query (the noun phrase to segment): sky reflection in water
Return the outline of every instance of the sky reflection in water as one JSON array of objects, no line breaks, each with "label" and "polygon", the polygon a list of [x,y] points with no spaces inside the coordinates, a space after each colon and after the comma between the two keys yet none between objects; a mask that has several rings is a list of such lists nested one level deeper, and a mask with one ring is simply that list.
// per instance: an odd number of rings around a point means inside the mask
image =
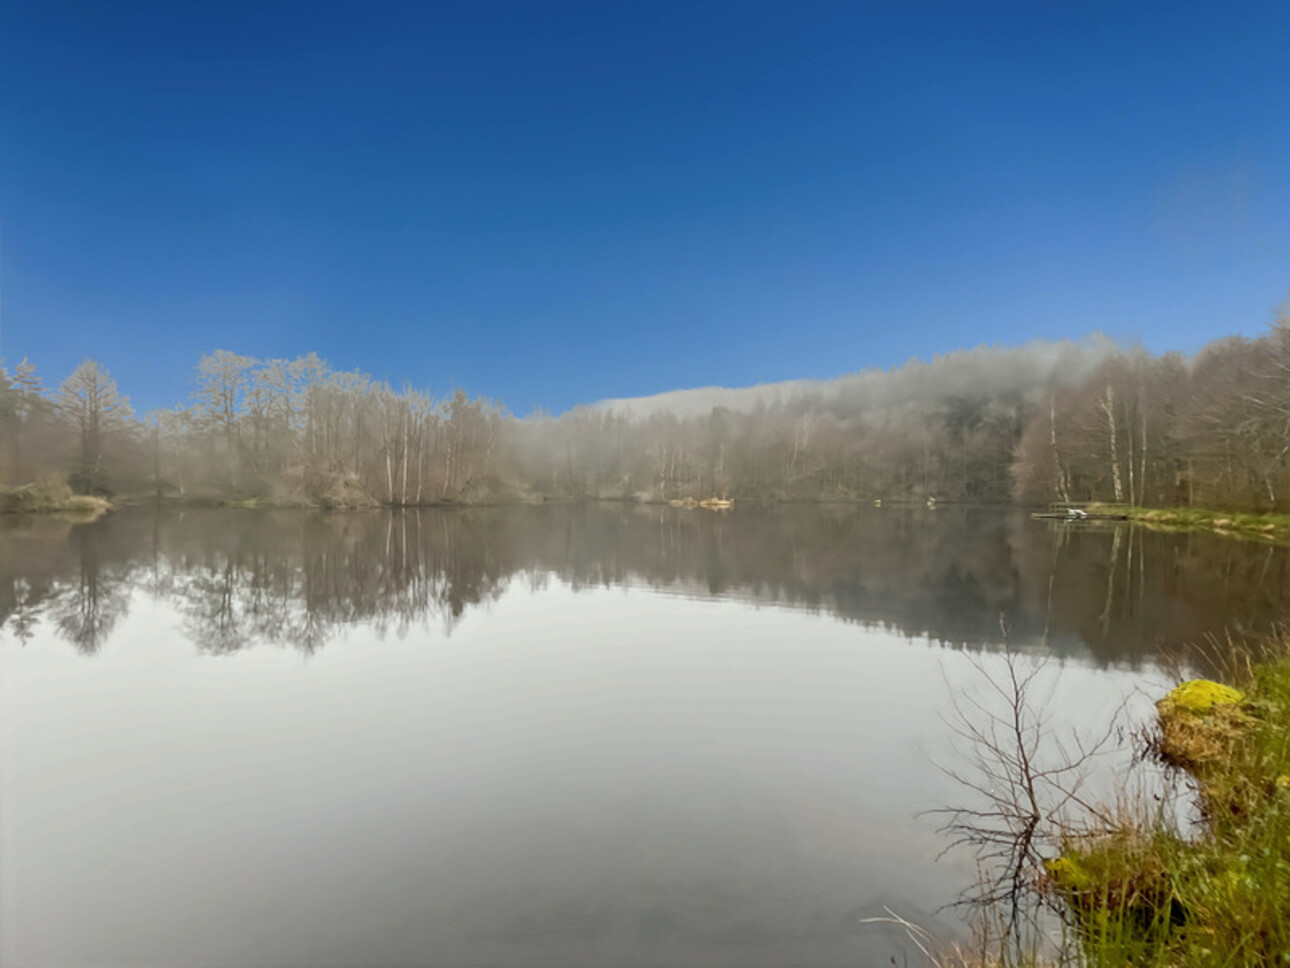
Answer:
[{"label": "sky reflection in water", "polygon": [[[3,630],[0,634],[0,922],[3,964],[885,964],[900,940],[857,920],[886,906],[950,933],[955,917],[935,912],[972,878],[969,858],[933,861],[945,843],[919,811],[955,801],[957,789],[934,765],[950,758],[943,718],[951,689],[979,687],[969,651],[937,643],[998,644],[998,613],[1006,612],[1019,648],[1038,653],[1046,640],[1067,657],[1052,710],[1059,721],[1095,724],[1139,683],[1150,642],[1173,634],[1174,610],[1253,621],[1281,593],[1224,590],[1207,569],[1285,571],[1285,549],[1125,533],[1058,533],[999,512],[845,514],[816,509],[729,516],[592,508],[375,515],[131,514],[74,530],[46,521],[3,532]],[[1208,581],[1209,603],[1169,598]]]}]

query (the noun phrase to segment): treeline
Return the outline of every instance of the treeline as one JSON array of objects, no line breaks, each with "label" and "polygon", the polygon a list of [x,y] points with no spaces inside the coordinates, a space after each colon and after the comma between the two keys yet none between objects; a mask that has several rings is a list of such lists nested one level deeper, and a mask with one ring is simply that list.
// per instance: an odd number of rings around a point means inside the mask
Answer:
[{"label": "treeline", "polygon": [[136,416],[109,373],[95,361],[86,360],[52,393],[45,392],[32,366],[25,360],[9,375],[0,370],[0,438],[4,443],[0,472],[11,485],[51,474],[63,475],[77,492],[105,494],[132,493],[203,500],[266,498],[330,506],[413,505],[463,498],[484,482],[496,479],[494,461],[506,416],[500,408],[458,392],[445,401],[409,389],[399,392],[361,373],[336,371],[312,354],[293,360],[259,360],[219,350],[199,360],[191,405]]},{"label": "treeline", "polygon": [[1142,506],[1187,506],[1247,510],[1290,511],[1290,317],[1284,310],[1266,334],[1254,339],[1231,337],[1212,342],[1190,361],[1174,353],[1156,358],[1142,352],[1112,354],[1086,379],[1073,386],[1056,387],[1029,416],[1011,466],[1017,494],[1022,500],[1103,500]]},{"label": "treeline", "polygon": [[1216,340],[1194,358],[1122,350],[1103,343],[1040,344],[1014,349],[978,349],[825,382],[707,391],[576,408],[560,416],[513,417],[497,404],[458,391],[444,399],[333,368],[312,354],[295,360],[259,360],[220,350],[200,359],[190,405],[136,416],[103,366],[86,360],[54,390],[46,389],[28,361],[0,374],[0,479],[12,486],[54,474],[82,493],[143,494],[199,500],[257,499],[328,506],[415,505],[590,498],[652,501],[713,495],[758,500],[1110,501],[1146,506],[1201,506],[1226,509],[1290,510],[1290,321],[1284,312],[1262,337]]}]

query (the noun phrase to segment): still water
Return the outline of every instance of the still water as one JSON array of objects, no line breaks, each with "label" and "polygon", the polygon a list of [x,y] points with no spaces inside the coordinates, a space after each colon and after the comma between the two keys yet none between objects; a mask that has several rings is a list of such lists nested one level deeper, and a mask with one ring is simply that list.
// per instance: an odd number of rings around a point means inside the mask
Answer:
[{"label": "still water", "polygon": [[1031,521],[1025,513],[955,508],[926,511],[790,507],[713,512],[593,506],[331,514],[241,511],[121,512],[89,525],[13,519],[0,523],[0,964],[8,966],[603,965],[885,965],[909,952],[900,931],[863,921],[889,908],[947,938],[961,931],[960,917],[944,907],[974,879],[970,856],[938,857],[946,842],[927,812],[964,796],[939,767],[956,765],[945,714],[1000,658],[1002,617],[1014,650],[1061,667],[1049,710],[1057,729],[1096,726],[1126,697],[1143,709],[1163,681],[1155,656],[1235,625],[1257,631],[1290,613],[1290,551],[1229,538]]}]

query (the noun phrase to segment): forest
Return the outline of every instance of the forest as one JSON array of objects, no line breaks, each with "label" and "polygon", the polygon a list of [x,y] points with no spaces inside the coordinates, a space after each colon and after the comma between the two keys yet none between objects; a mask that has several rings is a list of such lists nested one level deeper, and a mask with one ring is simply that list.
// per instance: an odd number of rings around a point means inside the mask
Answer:
[{"label": "forest", "polygon": [[264,361],[220,349],[198,360],[188,405],[137,414],[103,365],[88,359],[55,386],[27,360],[0,370],[0,480],[8,492],[40,484],[116,499],[343,507],[505,503],[589,499],[651,502],[715,496],[740,500],[1012,502],[1101,501],[1141,506],[1290,512],[1290,310],[1283,308],[1262,336],[1219,338],[1191,358],[1119,347],[1105,340],[965,350],[887,370],[733,390],[699,390],[577,407],[560,415],[513,416],[500,404],[458,390],[442,398],[332,367],[315,355]]}]

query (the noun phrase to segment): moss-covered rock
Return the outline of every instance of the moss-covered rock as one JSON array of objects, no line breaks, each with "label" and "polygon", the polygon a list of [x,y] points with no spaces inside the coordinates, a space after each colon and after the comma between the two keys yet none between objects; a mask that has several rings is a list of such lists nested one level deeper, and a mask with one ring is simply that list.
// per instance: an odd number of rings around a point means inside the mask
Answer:
[{"label": "moss-covered rock", "polygon": [[1240,704],[1246,698],[1241,691],[1226,685],[1209,680],[1197,679],[1180,684],[1157,703],[1157,709],[1161,716],[1204,716],[1210,714],[1216,706]]},{"label": "moss-covered rock", "polygon": [[1086,934],[1103,938],[1114,935],[1124,942],[1141,942],[1186,921],[1186,913],[1176,893],[1166,859],[1177,849],[1177,843],[1127,828],[1102,836],[1068,843],[1059,856],[1045,863],[1049,889],[1065,900]]},{"label": "moss-covered rock", "polygon": [[1160,727],[1155,750],[1168,765],[1189,771],[1201,781],[1214,764],[1221,764],[1230,758],[1234,746],[1251,720],[1242,707],[1246,697],[1240,690],[1209,680],[1191,680],[1180,685],[1156,703]]}]

